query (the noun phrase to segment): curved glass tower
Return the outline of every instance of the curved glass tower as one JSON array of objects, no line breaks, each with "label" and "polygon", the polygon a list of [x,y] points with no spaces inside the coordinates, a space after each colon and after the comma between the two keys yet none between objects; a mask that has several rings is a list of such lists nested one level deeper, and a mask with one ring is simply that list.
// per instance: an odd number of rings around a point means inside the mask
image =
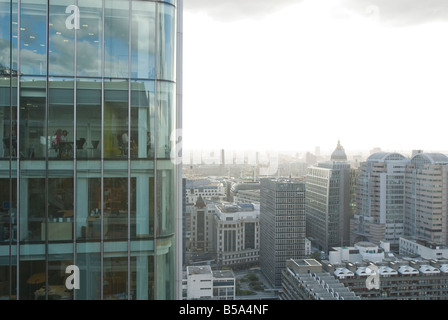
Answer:
[{"label": "curved glass tower", "polygon": [[153,1],[120,0],[0,0],[0,283],[0,299],[176,299],[177,255],[178,166],[172,155],[176,155],[176,142],[171,136],[179,128],[176,86],[176,49],[178,6],[177,0]]}]

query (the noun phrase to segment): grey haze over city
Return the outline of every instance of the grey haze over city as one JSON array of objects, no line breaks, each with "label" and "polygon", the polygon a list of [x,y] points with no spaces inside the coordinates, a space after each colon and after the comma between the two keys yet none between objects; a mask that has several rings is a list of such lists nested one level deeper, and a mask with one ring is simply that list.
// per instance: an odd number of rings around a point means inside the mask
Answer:
[{"label": "grey haze over city", "polygon": [[311,151],[317,146],[324,150],[332,151],[339,138],[348,153],[378,147],[383,150],[396,151],[418,149],[443,152],[448,149],[445,137],[445,118],[448,99],[445,93],[448,83],[448,41],[448,5],[447,1],[397,0],[324,0],[276,1],[234,0],[222,1],[190,0],[184,4],[184,92],[183,149],[215,149]]}]

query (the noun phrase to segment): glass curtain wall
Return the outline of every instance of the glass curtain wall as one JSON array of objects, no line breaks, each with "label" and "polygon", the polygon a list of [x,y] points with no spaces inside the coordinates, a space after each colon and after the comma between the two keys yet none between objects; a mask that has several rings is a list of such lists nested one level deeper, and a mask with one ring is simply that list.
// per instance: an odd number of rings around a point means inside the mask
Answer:
[{"label": "glass curtain wall", "polygon": [[[175,71],[176,1],[97,0],[0,0],[0,203],[0,299],[175,299],[175,211],[176,167],[170,159],[172,145],[171,134],[175,127],[176,112]],[[65,269],[73,264],[79,268],[79,289],[67,289],[66,280],[71,273]]]}]

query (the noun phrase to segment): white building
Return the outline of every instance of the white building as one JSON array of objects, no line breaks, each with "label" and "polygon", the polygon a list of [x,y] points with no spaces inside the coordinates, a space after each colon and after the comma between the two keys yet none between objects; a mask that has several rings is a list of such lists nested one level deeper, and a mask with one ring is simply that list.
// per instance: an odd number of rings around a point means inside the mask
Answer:
[{"label": "white building", "polygon": [[219,270],[213,271],[209,265],[203,266],[187,266],[187,269],[183,279],[183,300],[235,300],[235,274],[230,270]]},{"label": "white building", "polygon": [[426,241],[409,239],[402,237],[399,243],[399,251],[400,255],[419,256],[424,259],[444,259],[448,258],[448,247],[435,244],[431,242]]},{"label": "white building", "polygon": [[356,243],[354,246],[348,247],[336,247],[332,249],[329,253],[329,262],[334,265],[342,263],[342,261],[346,261],[354,263],[359,262],[366,260],[374,262],[381,262],[389,254],[390,248],[388,243],[381,242],[380,246],[374,244],[369,242],[364,241]]}]

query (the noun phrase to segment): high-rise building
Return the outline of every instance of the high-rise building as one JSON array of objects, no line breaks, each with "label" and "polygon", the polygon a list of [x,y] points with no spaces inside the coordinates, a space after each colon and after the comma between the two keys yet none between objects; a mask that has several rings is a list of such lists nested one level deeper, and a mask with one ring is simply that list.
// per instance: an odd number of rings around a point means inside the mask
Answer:
[{"label": "high-rise building", "polygon": [[318,249],[327,252],[333,247],[345,245],[349,245],[349,220],[351,216],[350,200],[351,176],[350,166],[347,162],[347,157],[343,148],[339,142],[337,146],[328,162],[322,162],[308,168],[306,178],[306,232],[307,236]]},{"label": "high-rise building", "polygon": [[181,112],[182,0],[142,1],[126,0],[0,0],[0,157],[0,297],[11,299],[180,299],[182,276],[181,264],[182,240],[182,189],[177,141],[181,126]]},{"label": "high-rise building", "polygon": [[282,272],[288,259],[300,259],[305,257],[305,184],[291,179],[285,179],[265,178],[261,180],[260,227],[260,264],[261,270],[272,286],[276,288],[281,288],[282,284]]},{"label": "high-rise building", "polygon": [[448,205],[447,200],[448,184],[448,156],[438,153],[419,153],[414,155],[406,169],[406,192],[405,215],[405,224],[404,235],[413,239],[427,241],[431,242],[438,245],[447,245],[447,217]]},{"label": "high-rise building", "polygon": [[350,235],[351,244],[364,240],[379,245],[382,240],[390,243],[391,247],[398,248],[399,238],[404,235],[405,179],[405,172],[409,159],[398,153],[374,153],[368,157],[366,161],[361,163],[357,173],[357,181],[356,192],[357,196],[356,207],[356,214],[350,223],[351,237]]}]

